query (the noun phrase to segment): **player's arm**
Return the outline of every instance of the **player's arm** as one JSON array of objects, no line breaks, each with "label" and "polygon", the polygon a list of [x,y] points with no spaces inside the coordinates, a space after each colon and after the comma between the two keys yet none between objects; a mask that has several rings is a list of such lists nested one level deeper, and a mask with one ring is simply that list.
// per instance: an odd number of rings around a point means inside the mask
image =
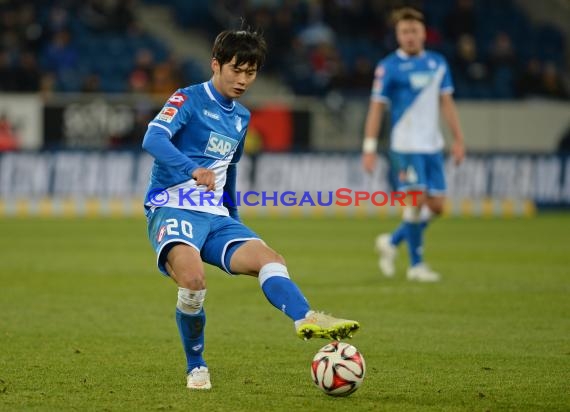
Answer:
[{"label": "player's arm", "polygon": [[230,164],[227,170],[226,183],[224,187],[223,205],[227,208],[229,213],[231,217],[240,222],[240,219],[237,204],[236,188],[237,184],[237,164]]},{"label": "player's arm", "polygon": [[176,168],[186,175],[195,179],[198,185],[205,185],[207,190],[213,190],[215,186],[215,175],[211,170],[201,167],[195,162],[183,153],[172,143],[171,139],[178,130],[185,126],[189,114],[184,109],[187,97],[182,94],[177,92],[170,98],[161,111],[150,123],[143,139],[142,148],[150,154],[160,163]]},{"label": "player's arm", "polygon": [[191,177],[193,172],[199,168],[197,164],[172,144],[169,133],[163,129],[158,127],[155,125],[150,125],[145,134],[142,145],[142,148],[150,154],[160,163],[177,168],[190,177]]},{"label": "player's arm", "polygon": [[240,219],[237,204],[237,195],[236,191],[237,185],[237,163],[241,157],[244,147],[244,140],[242,140],[239,145],[226,172],[226,182],[223,189],[224,194],[223,197],[223,204],[228,210],[231,217],[240,222]]},{"label": "player's arm", "polygon": [[383,115],[387,102],[390,100],[389,93],[391,79],[390,74],[386,69],[385,64],[381,62],[377,67],[375,71],[368,111],[365,123],[364,134],[364,139],[362,145],[362,165],[364,170],[368,173],[372,173],[376,167],[377,159],[377,154],[378,136],[382,125]]},{"label": "player's arm", "polygon": [[372,173],[376,167],[377,159],[377,153],[378,137],[383,119],[383,115],[385,107],[385,103],[381,101],[370,100],[368,111],[365,123],[364,138],[362,148],[363,155],[362,158],[362,163],[364,170],[368,173]]},{"label": "player's arm", "polygon": [[441,109],[444,118],[451,132],[453,139],[453,143],[451,147],[451,154],[453,157],[456,164],[458,164],[462,162],[465,156],[464,138],[460,123],[460,122],[456,107],[453,97],[451,93],[442,93],[440,97]]}]

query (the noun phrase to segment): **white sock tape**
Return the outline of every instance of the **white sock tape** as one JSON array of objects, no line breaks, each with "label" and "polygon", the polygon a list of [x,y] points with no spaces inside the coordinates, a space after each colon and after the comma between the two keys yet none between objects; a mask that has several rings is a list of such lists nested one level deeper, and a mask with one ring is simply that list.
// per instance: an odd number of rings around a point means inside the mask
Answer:
[{"label": "white sock tape", "polygon": [[264,282],[271,277],[279,277],[290,278],[286,266],[280,263],[269,263],[264,265],[259,272],[258,278],[259,280],[260,286],[263,286]]},{"label": "white sock tape", "polygon": [[404,208],[403,215],[403,219],[405,222],[414,223],[418,223],[420,220],[420,208],[413,206],[407,206]]},{"label": "white sock tape", "polygon": [[182,312],[188,314],[195,314],[199,313],[202,309],[205,298],[206,293],[206,289],[195,291],[189,289],[178,287],[178,295],[177,308]]}]

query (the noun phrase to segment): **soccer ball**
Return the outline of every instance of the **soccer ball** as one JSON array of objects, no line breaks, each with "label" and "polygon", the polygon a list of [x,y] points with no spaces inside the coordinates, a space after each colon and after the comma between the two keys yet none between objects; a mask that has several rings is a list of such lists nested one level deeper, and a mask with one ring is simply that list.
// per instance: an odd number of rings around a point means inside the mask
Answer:
[{"label": "soccer ball", "polygon": [[352,345],[342,342],[334,341],[321,348],[315,355],[311,364],[311,374],[314,384],[326,394],[332,396],[347,396],[356,391],[362,383],[365,373],[365,362],[363,357],[359,351]]}]

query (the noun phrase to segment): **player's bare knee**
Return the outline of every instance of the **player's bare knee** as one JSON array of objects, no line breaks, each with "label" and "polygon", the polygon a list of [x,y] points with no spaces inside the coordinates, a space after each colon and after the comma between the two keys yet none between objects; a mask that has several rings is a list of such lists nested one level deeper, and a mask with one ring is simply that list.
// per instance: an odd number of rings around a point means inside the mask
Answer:
[{"label": "player's bare knee", "polygon": [[430,209],[433,214],[436,215],[441,215],[443,212],[444,208],[442,204],[437,204],[439,205],[430,205]]},{"label": "player's bare knee", "polygon": [[403,213],[403,220],[407,222],[414,223],[419,222],[420,218],[420,212],[421,208],[420,207],[408,205],[404,208]]},{"label": "player's bare knee", "polygon": [[283,256],[272,250],[268,248],[266,252],[262,255],[258,257],[258,261],[256,265],[257,269],[248,273],[254,276],[258,276],[263,268],[272,266],[277,265],[277,266],[286,267],[286,262]]},{"label": "player's bare knee", "polygon": [[262,267],[267,264],[272,263],[277,263],[282,265],[286,265],[286,262],[283,256],[279,254],[273,250],[269,248],[268,248],[266,252],[263,256],[260,256],[260,260],[259,264],[261,268]]},{"label": "player's bare knee", "polygon": [[194,269],[184,268],[183,269],[179,268],[175,271],[168,261],[165,266],[169,275],[175,282],[179,287],[185,288],[193,290],[198,290],[205,289],[206,285],[204,272],[203,268]]},{"label": "player's bare knee", "polygon": [[169,273],[171,277],[176,283],[179,287],[186,288],[192,290],[198,290],[205,289],[206,285],[205,279],[205,275],[203,269],[179,269],[175,272],[170,266],[167,266]]},{"label": "player's bare knee", "polygon": [[435,200],[432,199],[432,200],[428,202],[428,204],[429,208],[434,215],[440,215],[443,213],[444,209],[444,201],[439,199]]},{"label": "player's bare knee", "polygon": [[275,252],[273,258],[272,263],[279,263],[286,266],[286,262],[284,257],[281,255]]},{"label": "player's bare knee", "polygon": [[176,279],[176,283],[177,283],[179,287],[186,288],[192,290],[200,290],[206,288],[206,284],[204,276],[194,276],[190,275],[188,276],[183,276]]},{"label": "player's bare knee", "polygon": [[256,249],[255,253],[257,258],[256,264],[260,268],[265,265],[271,263],[278,263],[283,265],[287,265],[286,264],[284,257],[278,253],[266,244],[263,242],[259,243],[261,247]]}]

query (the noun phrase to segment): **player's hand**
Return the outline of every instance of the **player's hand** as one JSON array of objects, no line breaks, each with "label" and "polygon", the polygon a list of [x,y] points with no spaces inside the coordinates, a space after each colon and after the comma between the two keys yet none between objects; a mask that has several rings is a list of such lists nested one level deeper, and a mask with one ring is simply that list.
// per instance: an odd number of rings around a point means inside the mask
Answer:
[{"label": "player's hand", "polygon": [[362,166],[365,172],[372,174],[376,168],[377,160],[377,154],[375,153],[363,153],[362,158]]},{"label": "player's hand", "polygon": [[461,142],[454,142],[451,148],[451,154],[453,158],[456,165],[457,165],[461,164],[465,157],[465,147],[463,143]]},{"label": "player's hand", "polygon": [[205,168],[199,168],[193,171],[192,176],[195,180],[197,185],[201,185],[206,186],[206,191],[210,191],[215,189],[215,175],[213,171]]}]

